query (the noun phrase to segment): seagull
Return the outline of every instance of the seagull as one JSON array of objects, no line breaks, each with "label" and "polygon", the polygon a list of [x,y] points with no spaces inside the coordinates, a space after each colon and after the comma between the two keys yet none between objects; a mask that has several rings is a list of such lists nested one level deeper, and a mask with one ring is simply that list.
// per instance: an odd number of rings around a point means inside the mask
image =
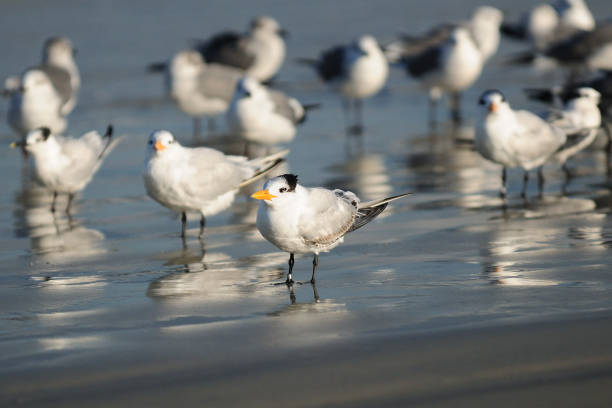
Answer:
[{"label": "seagull", "polygon": [[278,72],[284,62],[285,54],[285,47],[284,38],[288,34],[275,19],[267,16],[262,16],[254,19],[251,23],[249,31],[245,34],[228,31],[217,34],[208,40],[199,42],[195,47],[202,55],[206,61],[235,67],[244,71],[247,75],[265,83],[271,80]]},{"label": "seagull", "polygon": [[[205,62],[197,51],[185,50],[176,54],[166,66],[166,83],[168,92],[181,110],[185,113],[193,117],[194,125],[194,140],[199,139],[201,117],[218,115],[223,113],[227,110],[238,81],[243,75],[243,71],[228,66]],[[212,128],[210,121],[208,129]]]},{"label": "seagull", "polygon": [[486,159],[503,166],[502,173],[502,186],[500,195],[504,200],[506,196],[506,167],[521,167],[524,171],[523,187],[521,196],[526,199],[526,190],[529,177],[529,171],[534,168],[538,168],[538,174],[540,191],[542,191],[544,181],[541,166],[561,150],[567,139],[564,131],[531,112],[524,110],[513,110],[502,93],[497,90],[487,90],[480,96],[479,103],[482,107],[476,126],[475,148]]},{"label": "seagull", "polygon": [[322,52],[319,59],[312,59],[302,58],[297,61],[314,67],[323,81],[327,82],[342,96],[347,126],[351,102],[353,101],[356,121],[352,127],[347,127],[349,133],[358,134],[363,133],[362,114],[362,100],[379,92],[385,84],[388,76],[388,63],[379,45],[374,37],[370,35],[364,35],[353,41],[350,45],[336,46]]},{"label": "seagull", "polygon": [[503,19],[503,14],[500,10],[490,6],[480,6],[474,12],[470,21],[459,24],[449,23],[438,26],[430,30],[422,36],[403,35],[398,39],[384,46],[385,55],[390,63],[396,64],[402,60],[402,58],[416,55],[428,48],[439,44],[445,41],[449,36],[453,29],[461,25],[468,29],[476,45],[480,51],[484,63],[493,56],[497,51],[500,40],[500,29]]},{"label": "seagull", "polygon": [[506,22],[502,23],[502,33],[513,39],[522,40],[529,40],[536,50],[544,50],[551,44],[557,42],[570,36],[578,31],[592,31],[595,27],[595,21],[589,9],[584,0],[560,0],[553,4],[542,3],[535,6],[527,13],[524,14],[519,21],[514,23]]},{"label": "seagull", "polygon": [[319,105],[303,105],[297,100],[277,91],[268,89],[253,78],[243,77],[238,83],[232,100],[226,114],[226,119],[231,132],[240,136],[248,142],[253,142],[266,145],[270,145],[290,142],[296,135],[296,126],[306,121],[306,111]]},{"label": "seagull", "polygon": [[420,81],[422,86],[428,90],[430,102],[430,124],[435,124],[435,109],[438,101],[443,93],[450,93],[452,97],[452,105],[451,112],[453,121],[457,123],[461,121],[461,116],[459,107],[460,101],[460,93],[474,83],[478,78],[483,67],[484,58],[474,39],[467,28],[462,26],[456,26],[442,42],[427,47],[413,55],[404,56],[400,62],[411,76]]},{"label": "seagull", "polygon": [[156,130],[149,137],[146,152],[143,175],[145,188],[149,196],[162,205],[181,214],[182,229],[181,238],[185,238],[187,212],[197,212],[201,213],[200,228],[200,238],[203,237],[206,216],[211,216],[229,207],[239,189],[259,179],[283,162],[282,158],[288,154],[286,150],[267,157],[250,160],[242,156],[228,156],[217,150],[204,147],[192,148],[181,146],[168,130]]},{"label": "seagull", "polygon": [[75,194],[83,190],[93,177],[106,157],[121,139],[112,139],[113,127],[109,125],[103,137],[96,131],[90,131],[77,139],[56,135],[49,128],[44,127],[30,131],[25,140],[12,143],[10,147],[22,146],[33,156],[34,164],[34,174],[36,178],[44,187],[53,192],[53,199],[51,211],[55,212],[56,199],[59,193],[67,194],[69,199],[65,212],[69,212]]},{"label": "seagull", "polygon": [[344,241],[344,235],[365,225],[381,213],[390,202],[408,195],[403,194],[361,204],[359,199],[354,193],[338,189],[330,190],[323,188],[310,188],[299,185],[297,175],[285,174],[265,181],[264,189],[253,194],[252,197],[261,201],[258,211],[256,225],[262,236],[283,251],[290,253],[288,274],[285,283],[290,286],[293,282],[292,273],[295,253],[314,253],[311,282],[314,285],[319,253],[329,251]]},{"label": "seagull", "polygon": [[19,78],[11,77],[4,81],[6,89],[3,93],[11,97],[9,106],[8,117],[9,125],[24,138],[29,131],[42,127],[48,127],[56,134],[63,132],[67,124],[65,117],[72,111],[77,101],[77,95],[80,85],[79,71],[74,60],[75,51],[71,41],[65,37],[51,37],[44,43],[42,61],[40,65],[26,69]]}]

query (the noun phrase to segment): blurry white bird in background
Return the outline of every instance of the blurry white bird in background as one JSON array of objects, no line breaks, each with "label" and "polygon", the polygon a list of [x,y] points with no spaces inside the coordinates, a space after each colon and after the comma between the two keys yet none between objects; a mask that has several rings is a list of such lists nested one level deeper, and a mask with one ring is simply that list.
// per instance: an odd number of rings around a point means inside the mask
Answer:
[{"label": "blurry white bird in background", "polygon": [[51,37],[44,43],[42,61],[40,65],[25,70],[20,78],[12,77],[6,79],[4,84],[7,88],[4,93],[11,97],[8,113],[8,121],[11,127],[23,137],[30,131],[42,127],[48,127],[56,134],[64,131],[67,125],[66,116],[72,111],[76,104],[80,81],[79,71],[74,60],[75,51],[70,40],[64,37]]},{"label": "blurry white bird in background", "polygon": [[150,135],[147,144],[143,175],[145,187],[148,195],[162,205],[181,214],[182,229],[181,236],[185,239],[186,229],[186,212],[197,212],[201,214],[200,227],[200,238],[203,237],[206,216],[217,214],[231,205],[239,189],[263,177],[270,171],[283,162],[282,158],[288,154],[286,150],[266,157],[250,160],[242,156],[230,156],[214,149],[203,147],[193,148],[181,146],[170,132],[165,130],[157,130]]},{"label": "blurry white bird in background", "polygon": [[[388,63],[378,43],[374,37],[369,35],[363,35],[348,45],[336,46],[322,52],[318,59],[299,58],[298,62],[304,63],[315,68],[320,78],[342,96],[348,134],[359,135],[363,134],[362,100],[379,92],[385,84],[388,76]],[[349,118],[353,109],[354,119]]]},{"label": "blurry white bird in background", "polygon": [[513,110],[502,93],[497,90],[487,90],[479,98],[480,112],[476,125],[475,148],[486,159],[498,164],[502,165],[502,185],[500,196],[505,199],[506,195],[506,169],[519,167],[525,171],[521,196],[525,199],[530,169],[538,168],[539,186],[541,195],[544,181],[541,166],[557,153],[566,141],[566,134],[559,128],[549,123],[537,115],[525,110]]},{"label": "blurry white bird in background", "polygon": [[197,51],[189,50],[183,50],[174,55],[168,63],[155,63],[149,65],[148,70],[154,72],[164,71],[166,78],[166,88],[169,95],[176,103],[179,109],[193,118],[193,142],[197,142],[200,136],[201,120],[202,116],[208,116],[210,132],[214,129],[213,116],[222,114],[226,111],[231,100],[238,80],[244,74],[241,70],[223,65],[205,62]]},{"label": "blurry white bird in background", "polygon": [[96,131],[90,131],[77,139],[55,135],[49,128],[44,127],[30,131],[24,141],[14,142],[11,147],[22,145],[26,151],[32,155],[34,164],[34,175],[41,185],[53,193],[53,199],[51,211],[55,211],[56,199],[59,193],[68,194],[68,203],[65,212],[69,212],[75,194],[83,190],[93,177],[107,156],[121,139],[112,139],[113,128],[110,124],[103,137]]},{"label": "blurry white bird in background", "polygon": [[388,203],[407,195],[403,194],[362,204],[354,193],[337,189],[313,188],[304,187],[298,184],[297,175],[285,174],[267,181],[264,185],[264,189],[253,194],[252,197],[261,201],[257,216],[257,226],[262,235],[269,241],[283,251],[290,253],[288,274],[285,282],[288,286],[294,283],[292,276],[295,253],[314,253],[311,281],[314,285],[319,253],[327,252],[342,243],[346,234],[360,228],[375,218],[387,207]]},{"label": "blurry white bird in background", "polygon": [[238,83],[230,106],[226,114],[226,118],[230,132],[239,136],[247,141],[267,145],[271,145],[290,142],[295,136],[297,126],[305,121],[307,110],[317,107],[319,105],[303,105],[296,99],[274,90],[269,89],[252,78],[244,77]]},{"label": "blurry white bird in background", "polygon": [[285,57],[285,44],[284,39],[287,33],[274,18],[266,16],[260,16],[252,20],[249,30],[244,34],[228,31],[217,34],[208,40],[197,43],[195,47],[201,54],[204,60],[211,63],[216,63],[234,67],[243,71],[247,75],[264,83],[271,81],[281,68]]}]

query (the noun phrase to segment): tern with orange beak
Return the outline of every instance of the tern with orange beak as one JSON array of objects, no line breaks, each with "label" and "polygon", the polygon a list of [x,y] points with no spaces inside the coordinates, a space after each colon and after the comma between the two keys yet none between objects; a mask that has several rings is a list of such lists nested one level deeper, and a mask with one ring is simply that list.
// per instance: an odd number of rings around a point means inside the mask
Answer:
[{"label": "tern with orange beak", "polygon": [[257,226],[262,236],[283,251],[290,253],[288,274],[285,283],[290,285],[294,282],[292,275],[295,253],[314,253],[312,276],[310,282],[314,284],[318,261],[319,252],[327,252],[343,242],[345,235],[365,225],[381,213],[390,202],[408,195],[403,194],[361,204],[359,199],[354,193],[338,189],[330,190],[323,188],[309,188],[299,185],[297,175],[285,174],[268,180],[264,185],[264,189],[253,194],[252,197],[261,201],[257,216]]},{"label": "tern with orange beak", "polygon": [[206,216],[214,215],[230,206],[239,189],[261,178],[284,161],[283,157],[289,154],[287,150],[262,158],[250,160],[242,156],[230,156],[214,149],[203,147],[193,148],[181,146],[168,130],[156,130],[149,136],[146,152],[143,175],[145,187],[149,196],[162,205],[181,214],[182,230],[181,236],[185,238],[187,212],[197,212],[201,214],[200,229],[200,239],[203,235]]},{"label": "tern with orange beak", "polygon": [[103,137],[96,131],[91,131],[76,139],[54,135],[49,128],[44,127],[30,131],[24,141],[14,142],[11,147],[22,146],[24,150],[32,155],[34,166],[34,175],[37,181],[53,193],[53,200],[51,211],[55,211],[56,199],[59,193],[68,194],[68,204],[65,212],[69,212],[72,201],[76,193],[84,189],[97,171],[105,158],[121,139],[112,139],[113,127],[109,125]]},{"label": "tern with orange beak", "polygon": [[521,167],[524,171],[524,182],[521,196],[526,199],[526,192],[530,169],[538,168],[539,187],[541,193],[544,181],[541,166],[562,149],[566,140],[566,133],[558,127],[551,124],[535,114],[525,110],[513,110],[502,93],[497,90],[487,90],[479,98],[480,114],[476,124],[475,148],[486,159],[503,166],[502,171],[502,185],[500,196],[506,199],[506,168]]}]

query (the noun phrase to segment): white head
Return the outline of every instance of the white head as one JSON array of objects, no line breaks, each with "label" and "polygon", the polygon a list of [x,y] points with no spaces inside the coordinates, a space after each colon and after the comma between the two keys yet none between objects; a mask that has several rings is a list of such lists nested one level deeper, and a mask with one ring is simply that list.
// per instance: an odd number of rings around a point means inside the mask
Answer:
[{"label": "white head", "polygon": [[365,55],[371,54],[372,52],[381,51],[380,47],[379,47],[378,43],[374,37],[370,35],[364,35],[356,39],[352,44],[352,48],[359,53]]},{"label": "white head", "polygon": [[495,7],[487,6],[479,6],[474,12],[472,16],[472,23],[479,25],[480,24],[485,24],[493,26],[499,28],[503,20],[503,12]]},{"label": "white head", "polygon": [[287,33],[274,18],[267,16],[259,16],[261,17],[254,18],[251,22],[250,29],[251,33],[256,34],[269,34],[278,35],[282,37],[286,37]]},{"label": "white head", "polygon": [[265,88],[256,80],[250,77],[242,77],[238,82],[234,94],[234,98],[238,100],[242,99],[251,98],[256,99],[261,95],[265,94]]},{"label": "white head", "polygon": [[43,63],[47,63],[54,65],[63,66],[74,63],[74,56],[76,55],[76,51],[73,47],[72,43],[67,37],[51,37],[45,41],[43,48]]},{"label": "white head", "polygon": [[46,149],[52,140],[54,140],[52,135],[50,129],[46,127],[42,127],[30,131],[27,134],[24,142],[22,142],[25,150],[33,154],[40,152]]},{"label": "white head", "polygon": [[595,105],[599,104],[601,98],[601,94],[596,90],[592,88],[588,87],[581,87],[576,89],[574,94],[570,96],[570,99],[579,99],[587,101]]},{"label": "white head", "polygon": [[478,103],[486,114],[499,114],[504,112],[510,110],[510,106],[502,92],[498,90],[486,90],[481,96]]},{"label": "white head", "polygon": [[298,184],[298,176],[291,174],[283,174],[283,175],[270,179],[264,184],[264,189],[254,193],[251,197],[262,201],[266,204],[273,207],[287,204],[294,205],[295,201],[296,193],[299,193],[300,187]]},{"label": "white head", "polygon": [[178,52],[171,60],[169,65],[171,74],[174,76],[183,77],[198,75],[201,71],[205,64],[203,59],[200,53],[194,50],[183,50],[185,51]]},{"label": "white head", "polygon": [[499,10],[493,7],[487,6],[482,6],[477,8],[473,15],[471,22],[471,28],[473,36],[477,46],[479,49],[484,60],[488,59],[496,52],[499,45],[500,37],[500,27],[503,21],[503,13]]},{"label": "white head", "polygon": [[21,91],[34,97],[52,94],[56,92],[49,77],[43,71],[36,69],[30,69],[25,71],[21,79]]},{"label": "white head", "polygon": [[453,29],[450,34],[448,40],[450,43],[456,45],[460,43],[464,43],[467,41],[473,41],[472,37],[470,33],[467,28],[462,26],[458,26]]},{"label": "white head", "polygon": [[157,130],[152,132],[148,139],[147,146],[146,154],[148,158],[155,156],[162,156],[172,152],[178,147],[180,147],[180,145],[175,139],[171,132],[164,130]]}]

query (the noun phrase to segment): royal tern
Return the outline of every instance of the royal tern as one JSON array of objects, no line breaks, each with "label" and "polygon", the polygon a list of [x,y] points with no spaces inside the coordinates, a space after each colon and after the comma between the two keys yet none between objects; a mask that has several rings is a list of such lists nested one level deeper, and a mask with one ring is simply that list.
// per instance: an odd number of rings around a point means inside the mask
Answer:
[{"label": "royal tern", "polygon": [[143,175],[145,187],[149,196],[162,205],[181,214],[182,229],[181,236],[186,237],[186,212],[197,212],[201,213],[200,228],[200,238],[204,235],[205,217],[213,215],[229,207],[240,188],[257,180],[279,165],[288,151],[283,151],[267,157],[250,160],[241,156],[228,156],[214,149],[203,147],[193,148],[181,146],[168,130],[155,130],[148,139]]},{"label": "royal tern", "polygon": [[268,180],[264,185],[264,189],[253,194],[252,197],[261,201],[257,215],[257,227],[263,237],[283,251],[290,253],[289,268],[286,280],[287,285],[293,283],[292,273],[295,253],[314,253],[312,276],[310,281],[314,285],[319,253],[329,251],[344,241],[345,235],[367,224],[384,210],[389,202],[408,195],[403,194],[361,204],[359,199],[354,193],[337,189],[332,191],[324,188],[310,188],[299,185],[296,175],[286,174]]},{"label": "royal tern", "polygon": [[52,212],[54,212],[56,200],[59,193],[67,194],[69,199],[65,212],[69,212],[72,201],[76,193],[84,189],[91,180],[107,156],[121,139],[112,139],[113,128],[110,124],[103,137],[96,131],[90,131],[77,139],[55,135],[50,129],[45,127],[33,130],[28,133],[25,141],[14,142],[11,147],[23,145],[25,150],[33,156],[35,177],[44,187],[53,192]]}]

